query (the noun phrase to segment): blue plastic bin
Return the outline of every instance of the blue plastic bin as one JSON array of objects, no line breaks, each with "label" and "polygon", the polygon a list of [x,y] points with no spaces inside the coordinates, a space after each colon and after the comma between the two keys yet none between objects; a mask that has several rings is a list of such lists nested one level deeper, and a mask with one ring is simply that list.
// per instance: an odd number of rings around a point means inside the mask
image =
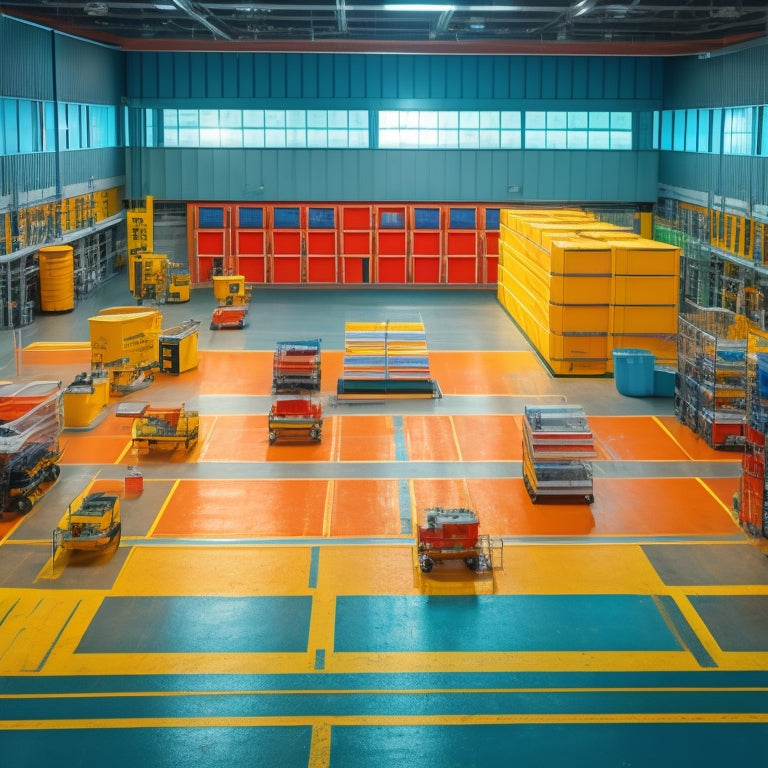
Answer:
[{"label": "blue plastic bin", "polygon": [[636,397],[650,397],[654,395],[655,362],[655,355],[648,350],[629,348],[613,349],[614,375],[617,390],[621,395]]},{"label": "blue plastic bin", "polygon": [[676,370],[670,367],[661,365],[656,365],[654,371],[654,396],[659,397],[674,397],[675,391]]}]

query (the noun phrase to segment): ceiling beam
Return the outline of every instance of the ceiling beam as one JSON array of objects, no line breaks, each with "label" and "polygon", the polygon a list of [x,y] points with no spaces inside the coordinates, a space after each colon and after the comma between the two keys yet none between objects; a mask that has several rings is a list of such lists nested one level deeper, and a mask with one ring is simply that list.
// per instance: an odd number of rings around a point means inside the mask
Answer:
[{"label": "ceiling beam", "polygon": [[197,10],[189,0],[170,0],[170,2],[193,19],[205,27],[217,38],[225,40],[232,40],[232,36],[225,32],[212,22],[203,14]]}]

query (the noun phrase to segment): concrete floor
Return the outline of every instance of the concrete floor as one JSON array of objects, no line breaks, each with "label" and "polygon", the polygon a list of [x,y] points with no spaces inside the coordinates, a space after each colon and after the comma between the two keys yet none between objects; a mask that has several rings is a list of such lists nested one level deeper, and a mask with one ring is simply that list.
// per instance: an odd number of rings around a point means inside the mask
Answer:
[{"label": "concrete floor", "polygon": [[[749,538],[734,521],[731,505],[740,477],[740,454],[713,450],[674,419],[672,398],[624,398],[611,379],[552,378],[490,291],[256,289],[243,331],[208,331],[213,296],[198,288],[188,304],[162,306],[164,328],[191,318],[200,320],[200,365],[178,376],[163,375],[128,400],[186,404],[201,411],[201,439],[192,451],[138,455],[130,447],[130,421],[115,416],[116,401],[94,429],[62,433],[61,478],[28,516],[0,521],[0,750],[17,766],[90,765],[106,756],[116,766],[393,766],[408,761],[447,766],[713,766],[753,764],[768,732],[768,566],[762,542]],[[346,321],[423,321],[430,351],[430,368],[444,396],[426,400],[336,401],[334,389],[342,368]],[[595,438],[594,502],[554,498],[532,503],[522,481],[522,415],[525,404],[581,404]],[[14,358],[12,332],[0,334],[0,369],[5,377],[70,379],[88,366],[89,317],[103,307],[134,304],[121,278],[115,278],[68,315],[42,317],[16,335],[24,353]],[[278,340],[322,338],[324,429],[321,444],[268,444],[272,352]],[[471,506],[496,544],[493,572],[476,576],[460,563],[443,563],[427,576],[415,565],[414,534],[426,507]],[[71,500],[90,484],[122,494],[123,538],[110,555],[51,558],[51,533]],[[128,465],[139,466],[145,479],[141,496],[123,494]]]}]

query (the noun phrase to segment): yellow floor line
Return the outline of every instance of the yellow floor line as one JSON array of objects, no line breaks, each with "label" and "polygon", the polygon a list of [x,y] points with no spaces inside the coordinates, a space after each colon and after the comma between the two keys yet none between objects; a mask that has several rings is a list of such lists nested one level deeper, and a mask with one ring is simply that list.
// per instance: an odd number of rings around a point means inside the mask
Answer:
[{"label": "yellow floor line", "polygon": [[163,514],[181,481],[177,479],[174,483],[171,489],[159,510],[150,528],[147,533],[146,538],[152,538],[152,537],[157,526],[162,518]]},{"label": "yellow floor line", "polygon": [[701,478],[697,477],[696,480],[729,515],[733,516],[733,510],[727,506],[713,490],[707,485],[706,481]]},{"label": "yellow floor line", "polygon": [[668,436],[680,449],[686,456],[690,461],[695,461],[694,457],[691,456],[674,436],[660,420],[657,416],[653,416],[652,419]]},{"label": "yellow floor line", "polygon": [[[236,717],[156,718],[95,719],[87,721],[89,729],[114,728],[177,728],[182,725],[187,728],[220,727],[291,726],[316,723],[324,728],[348,725],[363,726],[464,725],[633,723],[744,723],[744,715],[740,713],[696,713],[648,714],[644,713],[614,714],[601,714],[533,715],[516,714],[506,715],[466,715],[390,716],[382,715],[360,716],[337,716],[325,717],[320,721],[310,716]],[[78,719],[63,720],[7,720],[0,724],[0,730],[22,730],[33,731],[42,728],[54,730],[77,730],[83,728],[83,721]],[[768,723],[768,714],[749,714],[749,721],[753,723]],[[316,768],[311,761],[309,765]]]},{"label": "yellow floor line", "polygon": [[331,729],[329,724],[325,722],[321,722],[313,725],[308,768],[328,768],[330,765],[331,749]]},{"label": "yellow floor line", "polygon": [[453,437],[454,444],[456,449],[459,462],[463,461],[459,438],[457,433],[453,416],[449,416],[450,423]]},{"label": "yellow floor line", "polygon": [[329,538],[331,533],[331,527],[335,485],[335,481],[331,479],[327,482],[326,498],[325,496],[323,523],[322,532],[323,538]]},{"label": "yellow floor line", "polygon": [[199,448],[199,452],[196,461],[199,462],[205,461],[206,455],[211,443],[213,434],[219,417],[214,415],[213,420],[202,444]]}]

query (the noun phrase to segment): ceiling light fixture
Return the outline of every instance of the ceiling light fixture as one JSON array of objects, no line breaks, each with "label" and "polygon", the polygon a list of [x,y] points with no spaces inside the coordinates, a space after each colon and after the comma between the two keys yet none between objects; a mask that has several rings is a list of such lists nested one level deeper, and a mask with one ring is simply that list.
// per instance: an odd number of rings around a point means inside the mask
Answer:
[{"label": "ceiling light fixture", "polygon": [[569,15],[573,18],[578,17],[590,12],[594,7],[596,3],[596,0],[578,0],[572,4],[569,10]]}]

